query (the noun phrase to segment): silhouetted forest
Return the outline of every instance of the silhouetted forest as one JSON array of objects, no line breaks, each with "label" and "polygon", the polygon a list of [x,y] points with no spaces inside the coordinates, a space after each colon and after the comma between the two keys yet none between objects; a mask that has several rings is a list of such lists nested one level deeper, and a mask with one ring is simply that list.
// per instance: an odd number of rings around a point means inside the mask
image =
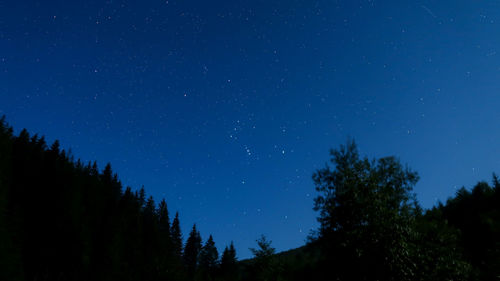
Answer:
[{"label": "silhouetted forest", "polygon": [[157,205],[152,197],[147,198],[144,188],[134,193],[130,187],[124,189],[109,164],[100,172],[95,162],[85,164],[73,159],[70,153],[60,149],[58,141],[48,147],[43,137],[30,136],[25,129],[17,136],[13,136],[13,131],[2,118],[0,127],[0,280],[216,280],[231,280],[236,271],[236,252],[232,244],[225,249],[219,263],[219,255],[211,235],[204,244],[200,234],[194,225],[184,246],[178,215],[170,216],[165,199]]},{"label": "silhouetted forest", "polygon": [[161,200],[158,205],[152,197],[147,197],[144,188],[134,192],[130,187],[124,188],[109,164],[100,171],[95,163],[83,163],[61,148],[58,142],[48,145],[43,138],[23,130],[16,136],[2,117],[0,123],[0,280],[256,280],[498,280],[500,276],[500,180],[494,175],[491,185],[481,181],[471,191],[462,188],[444,204],[440,203],[431,209],[423,211],[413,193],[413,188],[419,179],[418,175],[393,157],[370,159],[360,156],[355,143],[350,141],[331,152],[331,165],[315,172],[313,178],[318,194],[315,200],[315,208],[319,213],[320,227],[303,247],[276,254],[271,241],[262,236],[251,250],[255,258],[238,262],[233,243],[219,255],[212,235],[204,240],[195,225],[183,236],[180,226],[178,212],[173,216],[169,213],[166,200]]}]

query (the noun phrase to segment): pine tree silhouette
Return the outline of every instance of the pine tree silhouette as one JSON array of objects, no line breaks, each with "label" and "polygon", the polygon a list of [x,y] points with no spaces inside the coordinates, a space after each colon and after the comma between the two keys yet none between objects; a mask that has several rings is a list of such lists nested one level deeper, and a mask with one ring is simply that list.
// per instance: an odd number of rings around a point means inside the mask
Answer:
[{"label": "pine tree silhouette", "polygon": [[192,229],[186,242],[184,249],[183,259],[188,275],[188,279],[192,280],[198,267],[199,257],[200,252],[202,247],[202,240],[200,234],[197,230],[195,225],[193,225]]}]

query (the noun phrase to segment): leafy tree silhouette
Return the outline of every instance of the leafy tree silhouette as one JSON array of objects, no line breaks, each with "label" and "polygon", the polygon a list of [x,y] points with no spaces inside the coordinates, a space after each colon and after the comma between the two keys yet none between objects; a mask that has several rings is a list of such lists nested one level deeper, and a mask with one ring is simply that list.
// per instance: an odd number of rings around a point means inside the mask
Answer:
[{"label": "leafy tree silhouette", "polygon": [[[334,279],[349,280],[426,280],[433,275],[446,279],[460,280],[456,277],[467,279],[468,265],[460,260],[460,255],[452,252],[454,243],[451,239],[449,247],[441,247],[439,252],[423,239],[429,236],[454,238],[453,231],[448,231],[448,234],[438,235],[439,231],[446,231],[441,221],[432,223],[426,226],[417,227],[417,219],[421,217],[421,212],[412,190],[419,178],[417,173],[404,166],[394,156],[371,160],[365,157],[360,157],[355,142],[351,140],[345,145],[341,145],[339,149],[331,151],[331,162],[335,167],[328,166],[315,172],[313,178],[319,195],[315,198],[315,209],[321,213],[318,219],[320,223],[319,239],[326,255],[326,259],[323,264],[324,274]],[[442,258],[445,254],[447,260],[441,260],[438,264],[436,258]],[[327,265],[335,266],[334,270],[328,269]],[[432,263],[440,265],[432,268]],[[426,260],[430,255],[435,257]],[[423,268],[425,273],[421,275]],[[458,265],[452,268],[453,264]]]}]

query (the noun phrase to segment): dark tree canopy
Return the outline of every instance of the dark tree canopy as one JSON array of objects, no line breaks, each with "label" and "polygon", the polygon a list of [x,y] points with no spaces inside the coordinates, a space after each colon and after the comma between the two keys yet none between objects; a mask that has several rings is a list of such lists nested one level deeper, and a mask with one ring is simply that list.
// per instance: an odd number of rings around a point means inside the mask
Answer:
[{"label": "dark tree canopy", "polygon": [[[423,256],[430,252],[419,251],[424,233],[418,232],[416,222],[421,210],[416,201],[412,190],[418,179],[418,175],[403,165],[394,156],[371,160],[365,157],[360,157],[355,141],[348,141],[347,145],[341,145],[339,149],[331,151],[331,163],[333,167],[327,166],[314,174],[313,179],[319,194],[315,201],[315,210],[321,211],[318,219],[320,223],[319,238],[325,242],[331,254],[327,255],[329,260],[338,266],[335,275],[342,280],[418,280],[423,266],[429,264],[422,261]],[[454,272],[450,271],[446,277],[453,276]],[[460,262],[456,260],[450,260],[450,264]]]},{"label": "dark tree canopy", "polygon": [[357,147],[354,141],[350,141],[345,145],[341,145],[339,149],[331,151],[331,162],[335,167],[328,166],[317,171],[313,176],[314,183],[319,194],[315,201],[315,209],[320,211],[319,223],[321,223],[320,234],[325,235],[332,233],[356,231],[373,227],[392,227],[394,222],[401,223],[413,214],[415,203],[412,189],[418,180],[418,175],[407,167],[403,167],[395,157],[387,157],[376,160],[370,160],[366,157],[360,158]]}]

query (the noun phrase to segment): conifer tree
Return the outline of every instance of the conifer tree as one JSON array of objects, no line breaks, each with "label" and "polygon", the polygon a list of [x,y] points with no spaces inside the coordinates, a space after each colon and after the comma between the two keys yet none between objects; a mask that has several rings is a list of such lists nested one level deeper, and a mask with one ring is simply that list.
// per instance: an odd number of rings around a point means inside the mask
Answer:
[{"label": "conifer tree", "polygon": [[177,211],[174,218],[174,219],[172,223],[171,232],[172,242],[173,252],[176,257],[180,260],[182,256],[183,250],[183,244],[182,240],[183,240],[180,226],[179,215]]},{"label": "conifer tree", "polygon": [[223,280],[233,280],[231,281],[237,280],[238,271],[237,264],[236,251],[233,244],[232,240],[229,247],[226,246],[223,252],[220,263],[220,274]]},{"label": "conifer tree", "polygon": [[[99,174],[98,166],[96,161],[95,160],[90,168],[90,172],[92,176],[96,176],[96,178]],[[90,163],[89,164],[90,166]]]},{"label": "conifer tree", "polygon": [[158,207],[158,216],[159,228],[162,234],[166,237],[170,238],[171,233],[170,232],[170,222],[168,210],[166,200],[164,199],[163,198]]},{"label": "conifer tree", "polygon": [[236,264],[237,260],[236,255],[236,251],[234,247],[233,241],[232,240],[229,247],[226,246],[223,252],[221,259],[221,267],[230,267]]},{"label": "conifer tree", "polygon": [[[58,154],[60,151],[60,144],[58,140],[55,140],[53,144],[51,146],[50,151],[56,154]],[[22,130],[24,131],[23,132],[21,132],[20,137],[25,135],[22,133],[24,132],[27,134],[27,131]]]},{"label": "conifer tree", "polygon": [[145,190],[143,185],[139,191],[140,192],[136,192],[136,196],[138,199],[139,206],[141,209],[145,207],[144,206],[146,202],[146,195]]},{"label": "conifer tree", "polygon": [[202,242],[200,234],[196,228],[196,225],[193,225],[193,227],[186,242],[184,250],[183,260],[187,270],[189,279],[193,279],[198,266],[199,256],[202,246],[201,242]]},{"label": "conifer tree", "polygon": [[258,248],[249,248],[255,258],[255,274],[259,280],[276,280],[280,273],[281,268],[274,255],[276,250],[271,245],[272,241],[268,240],[264,235],[260,235],[262,236],[256,240]]},{"label": "conifer tree", "polygon": [[172,242],[170,228],[170,222],[166,200],[163,198],[158,207],[157,213],[158,219],[158,233],[159,237],[158,246],[159,248],[158,253],[157,268],[159,272],[160,279],[168,279],[169,274],[171,269],[175,268],[174,263],[175,263],[172,245]]},{"label": "conifer tree", "polygon": [[218,252],[213,239],[212,235],[210,235],[204,246],[202,248],[199,257],[199,266],[201,274],[203,280],[213,280],[214,278],[215,272],[218,266]]}]

